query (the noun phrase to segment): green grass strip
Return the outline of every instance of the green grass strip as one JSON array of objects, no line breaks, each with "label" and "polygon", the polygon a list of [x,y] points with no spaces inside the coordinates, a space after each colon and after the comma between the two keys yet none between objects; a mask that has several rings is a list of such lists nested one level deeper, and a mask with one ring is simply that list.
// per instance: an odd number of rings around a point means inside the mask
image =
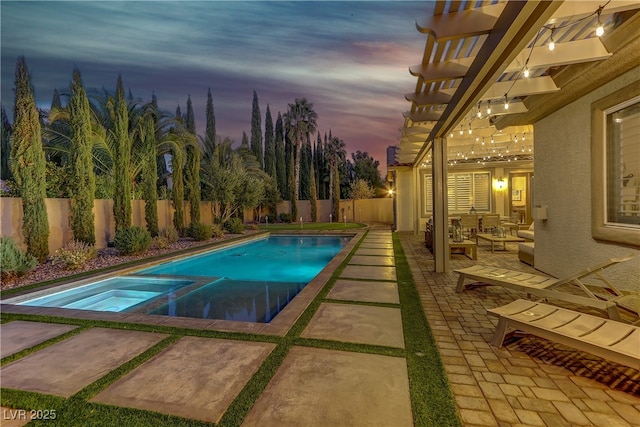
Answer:
[{"label": "green grass strip", "polygon": [[455,401],[449,385],[445,370],[430,327],[426,319],[412,275],[398,235],[394,232],[393,236],[399,296],[402,308],[402,320],[406,347],[411,399],[415,426],[460,426],[461,423],[456,410]]}]

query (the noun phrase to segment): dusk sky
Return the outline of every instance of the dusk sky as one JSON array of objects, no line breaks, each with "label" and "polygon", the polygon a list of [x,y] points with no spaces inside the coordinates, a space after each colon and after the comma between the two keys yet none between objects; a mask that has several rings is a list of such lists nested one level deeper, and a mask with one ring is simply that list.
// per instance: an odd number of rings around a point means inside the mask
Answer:
[{"label": "dusk sky", "polygon": [[409,74],[408,67],[420,62],[426,39],[415,28],[415,21],[430,14],[431,3],[399,1],[318,2],[242,1],[143,1],[127,2],[105,1],[0,1],[1,22],[1,79],[2,101],[11,122],[13,117],[15,66],[18,55],[26,56],[39,108],[49,109],[55,87],[63,95],[68,93],[74,65],[80,69],[85,87],[114,91],[119,73],[127,90],[131,89],[134,97],[149,101],[154,90],[162,110],[174,113],[178,104],[185,113],[187,97],[192,96],[198,135],[204,132],[207,89],[212,88],[217,134],[240,143],[243,131],[250,135],[252,92],[257,91],[263,127],[268,103],[275,123],[278,112],[284,113],[296,97],[304,97],[313,104],[318,115],[318,129],[322,134],[331,132],[345,141],[348,154],[357,150],[366,151],[381,162],[380,172],[386,171],[386,147],[397,143],[403,123],[402,112],[410,108],[403,94],[414,90],[416,79]]}]

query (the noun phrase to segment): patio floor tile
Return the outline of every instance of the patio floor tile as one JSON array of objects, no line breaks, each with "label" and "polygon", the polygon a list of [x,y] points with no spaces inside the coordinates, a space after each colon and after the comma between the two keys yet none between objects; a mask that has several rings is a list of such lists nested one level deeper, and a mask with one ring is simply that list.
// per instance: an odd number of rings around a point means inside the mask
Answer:
[{"label": "patio floor tile", "polygon": [[404,341],[400,308],[392,308],[345,304],[322,303],[307,327],[302,333],[300,337],[321,339],[404,348]]},{"label": "patio floor tile", "polygon": [[0,325],[0,358],[6,357],[60,335],[77,328],[77,326],[71,325],[46,323],[16,320],[5,324]]},{"label": "patio floor tile", "polygon": [[243,426],[277,427],[290,426],[412,426],[413,424],[405,359],[386,356],[302,347],[293,347],[272,379],[245,419]]},{"label": "patio floor tile", "polygon": [[345,280],[338,280],[329,293],[327,297],[331,299],[368,302],[390,303],[399,304],[398,288],[396,282],[373,282]]},{"label": "patio floor tile", "polygon": [[1,371],[2,385],[4,387],[69,397],[130,359],[131,359],[168,336],[164,334],[99,328],[94,328],[52,345],[23,358],[4,366]]},{"label": "patio floor tile", "polygon": [[184,337],[179,340],[122,378],[94,397],[91,401],[148,410],[195,419],[217,423],[231,403],[275,346],[269,343],[248,342],[192,337]]}]

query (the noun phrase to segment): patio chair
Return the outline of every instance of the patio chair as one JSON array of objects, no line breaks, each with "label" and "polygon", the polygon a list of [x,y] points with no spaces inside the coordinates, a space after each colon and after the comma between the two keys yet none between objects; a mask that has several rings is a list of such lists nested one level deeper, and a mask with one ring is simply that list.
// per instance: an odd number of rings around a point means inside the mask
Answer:
[{"label": "patio chair", "polygon": [[[459,275],[456,292],[462,292],[465,288],[464,279],[471,279],[484,284],[500,286],[511,289],[526,292],[528,296],[532,295],[545,299],[549,298],[569,302],[599,309],[605,311],[611,319],[620,320],[618,309],[619,302],[629,297],[616,288],[602,273],[604,269],[616,264],[633,259],[634,253],[621,258],[611,258],[568,276],[560,279],[489,266],[477,265],[467,268],[455,270]],[[604,283],[602,290],[613,297],[605,300],[595,294],[580,280],[590,275],[594,275],[598,279]],[[562,291],[557,288],[564,285],[572,285],[581,291],[581,295]]]},{"label": "patio chair", "polygon": [[500,225],[500,214],[483,214],[481,218],[481,225],[483,233],[491,233],[492,230]]},{"label": "patio chair", "polygon": [[479,218],[477,214],[462,214],[460,219],[460,223],[462,227],[463,236],[469,240],[473,239],[478,231],[478,222]]},{"label": "patio chair", "polygon": [[490,314],[499,318],[491,345],[502,347],[506,334],[512,330],[519,330],[533,334],[549,340],[587,352],[617,363],[636,369],[640,369],[640,327],[541,303],[519,299],[504,306],[486,310]]}]

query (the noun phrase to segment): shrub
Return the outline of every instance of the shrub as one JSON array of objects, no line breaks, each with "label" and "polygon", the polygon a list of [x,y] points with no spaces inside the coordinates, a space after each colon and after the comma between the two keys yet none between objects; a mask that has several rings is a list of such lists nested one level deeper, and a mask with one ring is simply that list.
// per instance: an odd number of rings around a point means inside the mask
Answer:
[{"label": "shrub", "polygon": [[151,243],[151,237],[147,230],[141,228],[136,226],[125,228],[117,231],[114,240],[114,244],[121,254],[125,255],[142,253],[148,249]]},{"label": "shrub", "polygon": [[280,213],[279,218],[280,216],[280,221],[286,223],[291,223],[291,218],[292,218],[291,214],[287,213]]},{"label": "shrub", "polygon": [[0,265],[2,266],[0,273],[3,280],[21,276],[34,268],[37,264],[37,260],[36,258],[21,251],[12,239],[8,237],[2,237],[0,240]]},{"label": "shrub", "polygon": [[246,229],[255,231],[259,231],[259,226],[256,224],[250,224],[246,226]]},{"label": "shrub", "polygon": [[163,236],[157,236],[152,238],[152,247],[158,249],[166,249],[170,247],[170,244],[167,238]]},{"label": "shrub", "polygon": [[221,225],[219,224],[213,224],[211,227],[212,237],[217,238],[221,237],[224,235],[224,231]]},{"label": "shrub", "polygon": [[212,235],[211,227],[209,225],[198,222],[192,222],[189,227],[187,231],[188,236],[192,237],[197,241],[203,241],[209,239]]},{"label": "shrub", "polygon": [[73,270],[81,268],[87,261],[96,257],[97,251],[94,246],[84,242],[76,240],[72,240],[63,247],[57,250],[52,258],[53,264],[62,264],[66,269]]},{"label": "shrub", "polygon": [[232,218],[225,222],[224,227],[229,233],[234,234],[243,234],[244,232],[244,225],[241,219],[237,218]]},{"label": "shrub", "polygon": [[166,238],[169,244],[177,242],[179,238],[179,234],[175,227],[171,226],[164,229],[159,232],[159,236]]}]

